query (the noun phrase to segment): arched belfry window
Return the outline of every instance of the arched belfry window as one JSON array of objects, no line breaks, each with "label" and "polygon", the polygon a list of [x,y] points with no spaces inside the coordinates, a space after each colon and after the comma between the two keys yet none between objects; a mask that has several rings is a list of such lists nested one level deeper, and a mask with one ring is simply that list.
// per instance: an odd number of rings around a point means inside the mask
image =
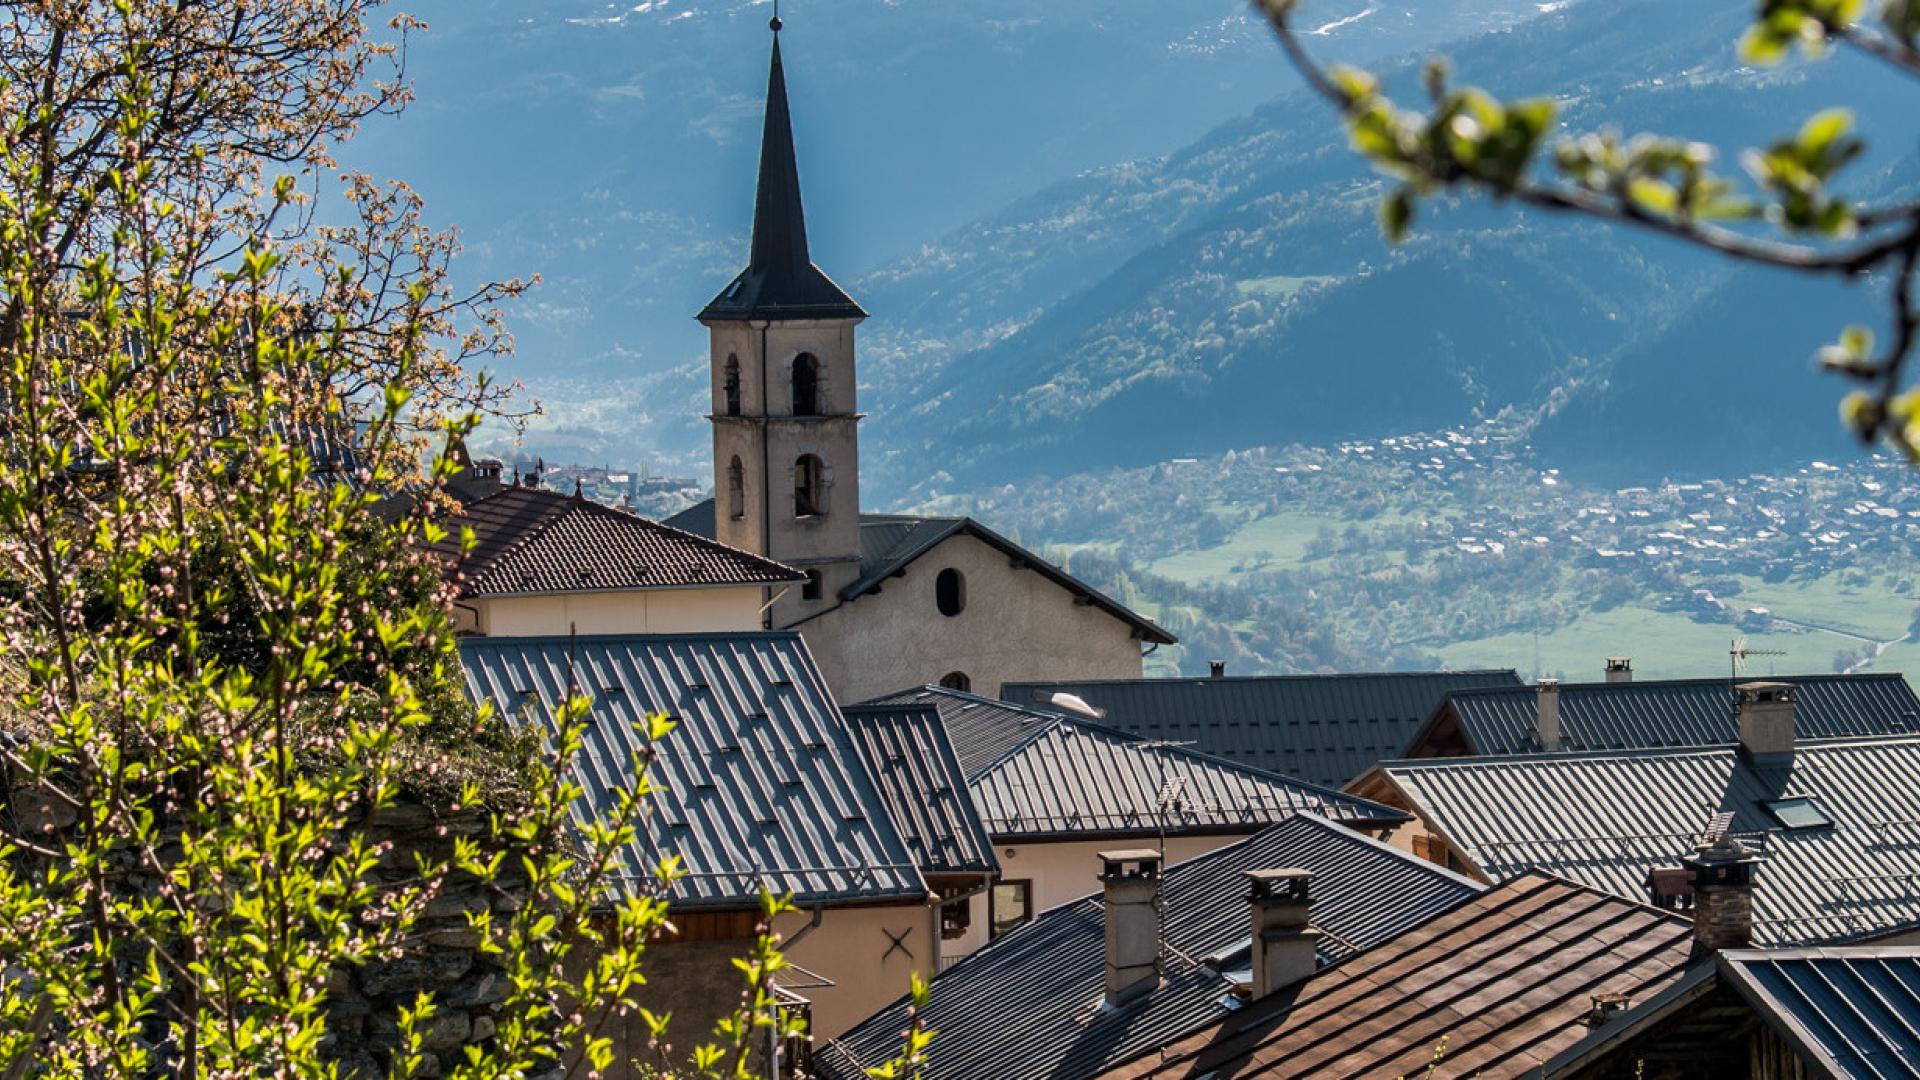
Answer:
[{"label": "arched belfry window", "polygon": [[816,416],[821,414],[819,361],[811,354],[802,352],[792,363],[792,411],[794,416]]},{"label": "arched belfry window", "polygon": [[723,402],[724,416],[740,416],[742,407],[740,366],[736,356],[730,354],[724,368],[724,398]]},{"label": "arched belfry window", "polygon": [[964,610],[966,605],[966,582],[963,574],[958,569],[948,568],[942,570],[935,579],[935,596],[937,608],[942,615],[950,617],[956,616]]},{"label": "arched belfry window", "polygon": [[744,469],[740,457],[736,456],[731,459],[727,472],[727,495],[729,516],[736,521],[745,517]]},{"label": "arched belfry window", "polygon": [[947,689],[963,692],[971,692],[971,681],[968,675],[960,671],[953,671],[942,677],[939,681],[940,686]]},{"label": "arched belfry window", "polygon": [[803,518],[821,515],[826,512],[825,467],[820,458],[811,454],[805,454],[796,460],[794,468],[794,484],[795,516]]}]

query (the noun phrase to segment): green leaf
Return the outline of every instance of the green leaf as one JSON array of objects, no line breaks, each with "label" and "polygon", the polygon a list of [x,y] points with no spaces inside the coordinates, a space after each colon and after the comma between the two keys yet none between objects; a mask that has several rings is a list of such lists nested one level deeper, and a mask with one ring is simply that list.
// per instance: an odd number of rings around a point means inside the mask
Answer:
[{"label": "green leaf", "polygon": [[1637,177],[1629,182],[1628,193],[1633,202],[1643,209],[1660,216],[1672,216],[1680,206],[1679,195],[1675,188],[1667,182],[1647,177]]},{"label": "green leaf", "polygon": [[1387,239],[1393,243],[1400,243],[1407,234],[1415,215],[1415,203],[1412,195],[1407,188],[1401,187],[1383,199],[1380,210],[1381,227]]}]

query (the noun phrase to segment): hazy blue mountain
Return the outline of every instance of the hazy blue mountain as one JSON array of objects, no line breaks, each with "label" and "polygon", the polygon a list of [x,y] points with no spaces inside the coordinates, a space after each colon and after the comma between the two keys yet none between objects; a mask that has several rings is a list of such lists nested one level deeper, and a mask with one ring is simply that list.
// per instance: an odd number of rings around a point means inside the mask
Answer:
[{"label": "hazy blue mountain", "polygon": [[[1708,471],[1762,453],[1777,462],[1835,450],[1831,403],[1845,387],[1803,374],[1812,347],[1863,311],[1857,290],[1793,291],[1793,281],[1767,280],[1749,303],[1747,277],[1678,245],[1576,221],[1473,204],[1433,207],[1414,242],[1389,250],[1370,223],[1379,184],[1350,153],[1326,108],[1297,94],[1263,107],[1167,157],[1081,176],[1015,204],[857,282],[856,293],[875,314],[866,348],[878,488],[952,488],[1263,444],[1312,443],[1453,423],[1511,408],[1555,410],[1540,430],[1543,443],[1576,451],[1590,469]],[[1868,62],[1849,57],[1762,73],[1739,66],[1732,48],[1749,6],[1593,0],[1452,48],[1458,77],[1506,93],[1552,94],[1575,130],[1610,123],[1701,137],[1729,151],[1768,139],[1833,101],[1856,103],[1864,127],[1884,134],[1868,175],[1902,150],[1909,89]],[[1767,435],[1729,439],[1727,429],[1773,415]],[[1418,100],[1411,66],[1394,83],[1402,101]],[[926,461],[942,461],[948,474],[926,479]],[[1756,313],[1791,323],[1740,325]]]},{"label": "hazy blue mountain", "polygon": [[[634,395],[658,397],[656,374],[699,355],[704,333],[690,318],[737,270],[746,246],[768,46],[766,0],[423,0],[405,5],[431,25],[411,43],[407,66],[419,99],[400,121],[370,123],[351,149],[349,163],[409,180],[426,195],[433,220],[460,223],[470,249],[462,270],[471,277],[541,274],[545,283],[513,315],[522,350],[510,370],[566,404],[542,437],[643,447],[662,408],[635,406]],[[1268,37],[1243,0],[973,0],[961,5],[908,0],[790,0],[781,11],[815,254],[831,273],[848,282],[1016,199],[1086,170],[1175,148],[1289,84]],[[1321,40],[1374,57],[1513,21],[1534,11],[1526,0],[1448,0],[1444,3],[1320,0]],[[596,404],[600,393],[624,399],[612,415]]]}]

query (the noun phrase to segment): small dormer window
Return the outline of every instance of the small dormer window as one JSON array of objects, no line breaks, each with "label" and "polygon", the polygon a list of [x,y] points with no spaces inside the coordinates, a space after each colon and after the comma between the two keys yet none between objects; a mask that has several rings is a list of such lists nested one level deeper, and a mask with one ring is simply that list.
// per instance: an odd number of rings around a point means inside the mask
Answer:
[{"label": "small dormer window", "polygon": [[802,352],[792,363],[792,413],[796,416],[816,416],[821,414],[819,361],[811,354]]},{"label": "small dormer window", "polygon": [[724,368],[723,402],[724,414],[728,416],[740,416],[742,411],[740,366],[736,356],[730,354]]},{"label": "small dormer window", "polygon": [[946,689],[962,692],[971,692],[971,678],[966,673],[959,671],[954,671],[948,673],[939,680],[939,685]]}]

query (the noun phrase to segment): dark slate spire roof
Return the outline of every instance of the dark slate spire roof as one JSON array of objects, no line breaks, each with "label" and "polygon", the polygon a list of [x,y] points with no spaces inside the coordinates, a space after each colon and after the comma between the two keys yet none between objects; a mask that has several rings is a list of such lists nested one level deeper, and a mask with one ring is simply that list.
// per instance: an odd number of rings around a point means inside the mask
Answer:
[{"label": "dark slate spire roof", "polygon": [[705,320],[865,318],[866,312],[810,260],[783,67],[776,28],[771,61],[750,261],[749,266],[707,305],[698,318]]}]

